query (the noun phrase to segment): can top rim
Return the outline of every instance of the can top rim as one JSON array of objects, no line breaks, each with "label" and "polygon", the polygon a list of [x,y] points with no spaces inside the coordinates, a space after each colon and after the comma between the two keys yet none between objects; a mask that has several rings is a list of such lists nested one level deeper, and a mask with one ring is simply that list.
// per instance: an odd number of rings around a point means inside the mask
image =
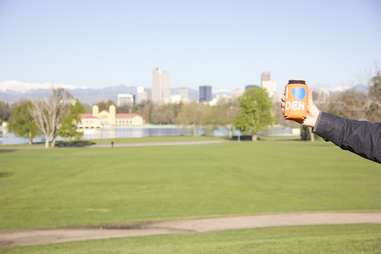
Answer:
[{"label": "can top rim", "polygon": [[288,84],[306,84],[306,81],[304,80],[290,80],[289,79]]}]

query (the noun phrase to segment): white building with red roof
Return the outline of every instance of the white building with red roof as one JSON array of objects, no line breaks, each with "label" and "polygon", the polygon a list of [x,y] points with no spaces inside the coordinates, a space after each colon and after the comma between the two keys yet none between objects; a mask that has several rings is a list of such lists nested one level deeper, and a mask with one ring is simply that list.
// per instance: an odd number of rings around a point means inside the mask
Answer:
[{"label": "white building with red roof", "polygon": [[144,119],[140,115],[133,113],[116,113],[116,109],[114,105],[110,105],[110,106],[108,111],[104,110],[99,113],[99,107],[95,104],[92,109],[92,113],[81,114],[81,120],[79,124],[78,123],[78,128],[83,129],[108,128],[119,128],[138,127],[144,125]]}]

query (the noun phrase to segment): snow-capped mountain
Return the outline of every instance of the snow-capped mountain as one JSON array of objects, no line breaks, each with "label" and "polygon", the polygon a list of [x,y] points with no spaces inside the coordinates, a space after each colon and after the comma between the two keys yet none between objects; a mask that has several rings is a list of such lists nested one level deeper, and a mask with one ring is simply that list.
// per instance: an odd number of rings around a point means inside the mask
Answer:
[{"label": "snow-capped mountain", "polygon": [[111,100],[116,102],[116,98],[118,93],[136,93],[136,89],[137,88],[123,85],[111,86],[103,88],[92,88],[78,87],[70,85],[57,83],[52,84],[50,83],[30,83],[19,81],[0,81],[0,100],[6,101],[11,103],[19,100],[28,99],[35,99],[48,96],[49,94],[49,89],[54,88],[64,88],[68,90],[74,97],[85,103],[92,104],[104,100]]},{"label": "snow-capped mountain", "polygon": [[0,81],[0,92],[13,92],[24,93],[28,92],[32,90],[44,89],[48,89],[54,87],[59,87],[67,89],[75,89],[75,87],[70,85],[59,83],[53,83],[55,84],[49,83],[33,83],[14,80],[7,80],[5,81]]}]

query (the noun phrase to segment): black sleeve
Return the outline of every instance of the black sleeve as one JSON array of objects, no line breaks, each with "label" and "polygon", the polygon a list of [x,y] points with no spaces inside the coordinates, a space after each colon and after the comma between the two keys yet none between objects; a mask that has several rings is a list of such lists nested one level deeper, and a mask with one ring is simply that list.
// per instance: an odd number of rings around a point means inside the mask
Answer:
[{"label": "black sleeve", "polygon": [[372,123],[365,121],[350,120],[342,118],[323,112],[321,112],[318,118],[313,131],[327,141],[330,141],[342,148],[342,149],[351,151],[365,158],[381,163],[381,123]]}]

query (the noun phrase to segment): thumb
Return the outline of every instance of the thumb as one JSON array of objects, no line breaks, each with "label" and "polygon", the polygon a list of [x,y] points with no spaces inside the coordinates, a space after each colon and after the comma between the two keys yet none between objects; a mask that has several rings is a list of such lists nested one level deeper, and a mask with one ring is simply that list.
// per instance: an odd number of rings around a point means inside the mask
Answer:
[{"label": "thumb", "polygon": [[308,88],[308,98],[307,96],[308,102],[308,110],[307,110],[309,113],[312,108],[313,106],[313,100],[312,96],[313,92],[311,88]]}]

